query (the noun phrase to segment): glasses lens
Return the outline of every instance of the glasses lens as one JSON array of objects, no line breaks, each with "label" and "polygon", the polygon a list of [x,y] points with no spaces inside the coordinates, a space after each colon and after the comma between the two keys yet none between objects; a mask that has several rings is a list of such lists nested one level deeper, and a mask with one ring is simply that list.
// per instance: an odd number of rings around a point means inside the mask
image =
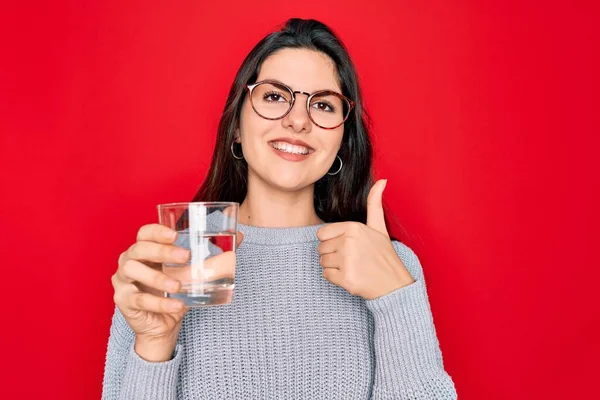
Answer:
[{"label": "glasses lens", "polygon": [[331,128],[339,126],[345,119],[349,111],[349,106],[346,100],[335,93],[331,92],[323,92],[314,95],[311,100],[309,108],[311,117],[316,124],[324,128]]},{"label": "glasses lens", "polygon": [[264,118],[275,119],[282,117],[289,110],[292,99],[292,95],[288,89],[280,85],[272,83],[262,83],[254,88],[252,92],[252,103],[256,112]]}]

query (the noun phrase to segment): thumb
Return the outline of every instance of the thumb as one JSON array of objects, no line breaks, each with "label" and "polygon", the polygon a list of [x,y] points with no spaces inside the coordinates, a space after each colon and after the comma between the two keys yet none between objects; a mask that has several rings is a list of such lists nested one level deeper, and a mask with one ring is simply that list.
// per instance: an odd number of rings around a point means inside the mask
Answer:
[{"label": "thumb", "polygon": [[240,231],[239,230],[236,234],[236,244],[235,242],[236,249],[240,246],[243,240],[244,236],[242,232]]},{"label": "thumb", "polygon": [[385,223],[382,201],[383,192],[387,183],[387,179],[383,179],[376,182],[370,190],[367,201],[367,226],[380,232],[389,237]]}]

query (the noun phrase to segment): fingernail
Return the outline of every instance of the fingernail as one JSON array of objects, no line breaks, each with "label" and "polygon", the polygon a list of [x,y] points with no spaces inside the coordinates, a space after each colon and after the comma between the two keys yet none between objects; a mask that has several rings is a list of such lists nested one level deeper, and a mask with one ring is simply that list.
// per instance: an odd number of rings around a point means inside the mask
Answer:
[{"label": "fingernail", "polygon": [[176,248],[173,253],[176,258],[182,261],[186,261],[189,257],[189,250],[181,248]]},{"label": "fingernail", "polygon": [[177,234],[177,232],[175,231],[168,231],[165,233],[165,237],[168,239],[174,240],[176,238]]}]

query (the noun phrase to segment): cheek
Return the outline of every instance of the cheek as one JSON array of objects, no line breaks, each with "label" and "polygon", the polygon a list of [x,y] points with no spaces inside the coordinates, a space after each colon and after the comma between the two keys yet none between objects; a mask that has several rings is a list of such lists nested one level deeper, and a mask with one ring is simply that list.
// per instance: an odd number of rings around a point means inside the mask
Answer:
[{"label": "cheek", "polygon": [[331,166],[336,163],[336,157],[338,154],[342,144],[343,134],[343,128],[339,129],[333,130],[323,130],[317,134],[321,135],[318,144],[320,151],[316,154],[316,157],[313,162],[314,172],[320,176],[321,176],[330,170]]},{"label": "cheek", "polygon": [[260,132],[261,128],[261,122],[257,119],[255,114],[252,109],[250,104],[246,101],[243,106],[240,117],[240,132],[242,139],[242,143],[249,145],[251,137],[255,135]]},{"label": "cheek", "polygon": [[281,122],[266,120],[258,116],[253,110],[248,101],[243,105],[240,117],[240,131],[243,149],[249,156],[249,158],[253,158],[252,155],[258,151],[263,143],[262,138],[267,134],[274,129],[276,124]]},{"label": "cheek", "polygon": [[333,158],[337,155],[341,147],[344,132],[343,127],[335,130],[329,131],[325,130],[323,133],[324,140],[322,142],[323,147],[329,155]]}]

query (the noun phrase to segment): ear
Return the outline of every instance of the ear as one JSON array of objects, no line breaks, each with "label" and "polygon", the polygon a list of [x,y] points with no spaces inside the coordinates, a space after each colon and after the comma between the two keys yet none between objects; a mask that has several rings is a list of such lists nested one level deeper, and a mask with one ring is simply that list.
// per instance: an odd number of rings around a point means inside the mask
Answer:
[{"label": "ear", "polygon": [[234,140],[236,143],[240,143],[241,141],[240,135],[240,131],[239,127],[234,129]]}]

